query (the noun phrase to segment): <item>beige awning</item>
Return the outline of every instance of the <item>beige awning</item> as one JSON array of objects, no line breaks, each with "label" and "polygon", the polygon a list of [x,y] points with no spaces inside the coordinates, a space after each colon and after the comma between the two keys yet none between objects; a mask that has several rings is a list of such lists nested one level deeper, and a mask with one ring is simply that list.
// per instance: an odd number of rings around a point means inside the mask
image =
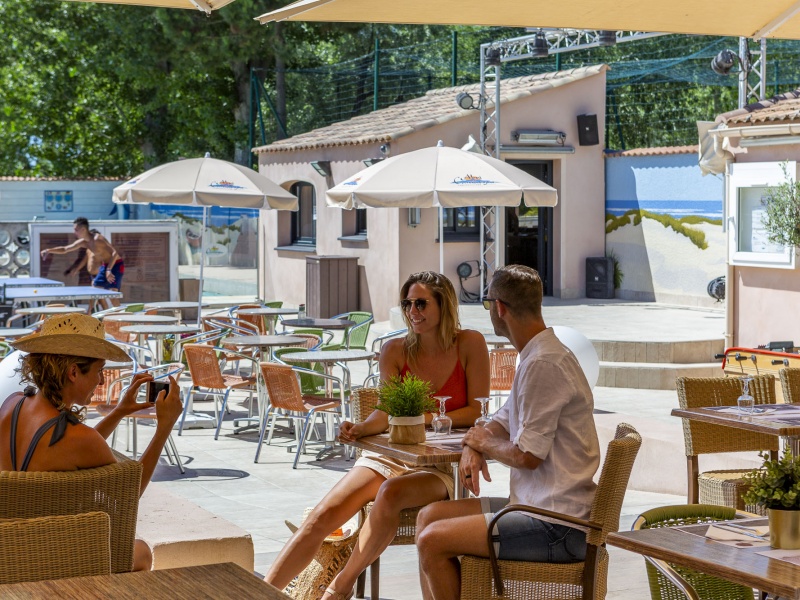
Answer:
[{"label": "beige awning", "polygon": [[800,0],[728,0],[721,2],[698,0],[561,0],[556,2],[537,0],[500,0],[490,3],[480,0],[403,0],[396,2],[385,0],[302,0],[256,18],[262,23],[285,20],[337,22],[356,22],[570,28],[601,30],[651,31],[675,33],[746,37],[800,39]]},{"label": "beige awning", "polygon": [[233,0],[72,0],[75,1],[87,1],[108,3],[115,4],[126,4],[155,7],[188,9],[199,10],[209,13],[235,1]]}]

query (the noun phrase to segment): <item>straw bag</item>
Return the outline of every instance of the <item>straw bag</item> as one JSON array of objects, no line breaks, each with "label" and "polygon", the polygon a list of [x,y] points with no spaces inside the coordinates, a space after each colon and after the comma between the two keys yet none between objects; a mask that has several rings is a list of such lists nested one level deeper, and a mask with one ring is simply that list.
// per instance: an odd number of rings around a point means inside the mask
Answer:
[{"label": "straw bag", "polygon": [[[357,515],[342,527],[344,534],[332,534],[324,539],[321,547],[307,567],[285,588],[284,592],[296,600],[319,600],[335,577],[342,569],[352,553],[358,538],[361,523],[364,519]],[[288,528],[294,533],[298,528],[289,521],[285,521]],[[305,519],[312,509],[307,507],[302,518]]]}]

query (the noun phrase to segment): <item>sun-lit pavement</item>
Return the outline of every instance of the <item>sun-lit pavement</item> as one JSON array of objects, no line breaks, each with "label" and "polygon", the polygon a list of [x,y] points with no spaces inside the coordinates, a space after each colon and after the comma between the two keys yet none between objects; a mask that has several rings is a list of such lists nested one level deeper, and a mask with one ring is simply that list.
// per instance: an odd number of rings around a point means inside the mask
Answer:
[{"label": "sun-lit pavement", "polygon": [[[254,431],[233,435],[231,420],[227,417],[219,440],[213,441],[213,430],[190,430],[175,439],[188,471],[183,476],[173,467],[162,461],[155,474],[152,485],[161,486],[242,527],[252,535],[255,547],[255,565],[257,573],[264,573],[290,535],[284,520],[298,522],[305,507],[314,506],[352,464],[339,456],[316,462],[312,453],[302,456],[296,471],[291,468],[293,454],[286,451],[293,440],[286,436],[276,436],[271,446],[265,446],[258,464],[253,463],[258,435]],[[595,408],[612,413],[622,422],[629,416],[641,417],[643,412],[654,421],[670,421],[669,412],[676,402],[675,392],[646,390],[624,390],[617,388],[596,388],[595,393]],[[381,561],[381,598],[401,600],[420,599],[416,551],[413,546],[388,548]],[[631,311],[629,335],[638,335],[636,331],[688,331],[689,339],[704,339],[696,323],[710,322],[709,330],[716,328],[719,311],[670,309],[666,324],[661,322],[665,312],[653,305]],[[610,547],[609,598],[639,600],[649,596],[642,557]],[[628,529],[635,516],[650,507],[685,502],[685,496],[629,491],[626,496],[620,528]],[[495,463],[492,467],[493,481],[482,486],[485,494],[506,495],[508,488],[508,470]],[[468,317],[462,319],[471,326],[489,330],[487,313],[468,306]],[[568,319],[549,316],[550,324],[563,324],[582,329],[579,318]],[[603,319],[603,311],[578,307],[576,311],[584,311],[583,319]],[[234,402],[234,414],[245,415],[244,396],[238,395]],[[153,429],[139,426],[140,449]],[[194,408],[201,411],[212,410],[211,402],[198,401]],[[354,382],[362,376],[363,366],[354,368]],[[374,327],[377,332],[390,330],[387,322]],[[124,435],[119,435],[117,449],[124,450]],[[654,316],[649,327],[643,320],[642,314]],[[691,325],[686,328],[680,326],[682,314]],[[568,308],[559,305],[558,310],[569,315]],[[614,305],[614,318],[622,307]],[[648,432],[639,430],[646,439]]]}]

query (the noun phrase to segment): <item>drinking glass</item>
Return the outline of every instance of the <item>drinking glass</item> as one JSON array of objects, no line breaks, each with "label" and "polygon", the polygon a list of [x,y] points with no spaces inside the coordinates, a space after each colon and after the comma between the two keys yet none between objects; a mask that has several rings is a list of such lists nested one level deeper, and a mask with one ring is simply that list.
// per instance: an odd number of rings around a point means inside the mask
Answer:
[{"label": "drinking glass", "polygon": [[439,402],[439,414],[434,417],[431,423],[433,430],[435,436],[445,436],[451,434],[452,423],[452,419],[446,415],[446,401],[451,398],[448,396],[437,396],[433,398]]},{"label": "drinking glass", "polygon": [[488,397],[479,397],[475,399],[481,403],[481,415],[475,422],[475,427],[485,427],[491,422],[491,418],[488,414],[488,403],[491,399]]},{"label": "drinking glass", "polygon": [[748,377],[742,378],[743,388],[743,393],[737,399],[737,403],[739,414],[742,416],[749,416],[753,414],[754,410],[754,400],[753,396],[749,394],[749,384],[752,378]]}]

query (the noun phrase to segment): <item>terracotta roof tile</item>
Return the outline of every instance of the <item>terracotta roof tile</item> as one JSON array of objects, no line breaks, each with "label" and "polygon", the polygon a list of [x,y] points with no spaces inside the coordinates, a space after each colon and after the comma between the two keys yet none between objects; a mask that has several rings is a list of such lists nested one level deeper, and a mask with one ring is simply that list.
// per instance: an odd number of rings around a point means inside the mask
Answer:
[{"label": "terracotta roof tile", "polygon": [[728,125],[755,124],[764,124],[780,122],[800,121],[800,88],[793,91],[777,95],[769,99],[747,105],[743,108],[738,109],[719,115],[716,119],[716,123],[724,123]]},{"label": "terracotta roof tile", "polygon": [[[469,111],[461,110],[455,102],[456,95],[461,91],[475,94],[479,93],[479,83],[429,91],[424,96],[324,127],[253,149],[256,154],[283,152],[317,148],[389,142],[418,131],[470,115]],[[501,104],[516,100],[602,73],[609,69],[605,64],[569,70],[507,79],[501,82]]]},{"label": "terracotta roof tile", "polygon": [[699,150],[698,145],[691,145],[687,146],[673,146],[663,147],[641,148],[606,153],[606,158],[612,158],[636,156],[651,156],[666,155],[689,154],[697,154]]}]

